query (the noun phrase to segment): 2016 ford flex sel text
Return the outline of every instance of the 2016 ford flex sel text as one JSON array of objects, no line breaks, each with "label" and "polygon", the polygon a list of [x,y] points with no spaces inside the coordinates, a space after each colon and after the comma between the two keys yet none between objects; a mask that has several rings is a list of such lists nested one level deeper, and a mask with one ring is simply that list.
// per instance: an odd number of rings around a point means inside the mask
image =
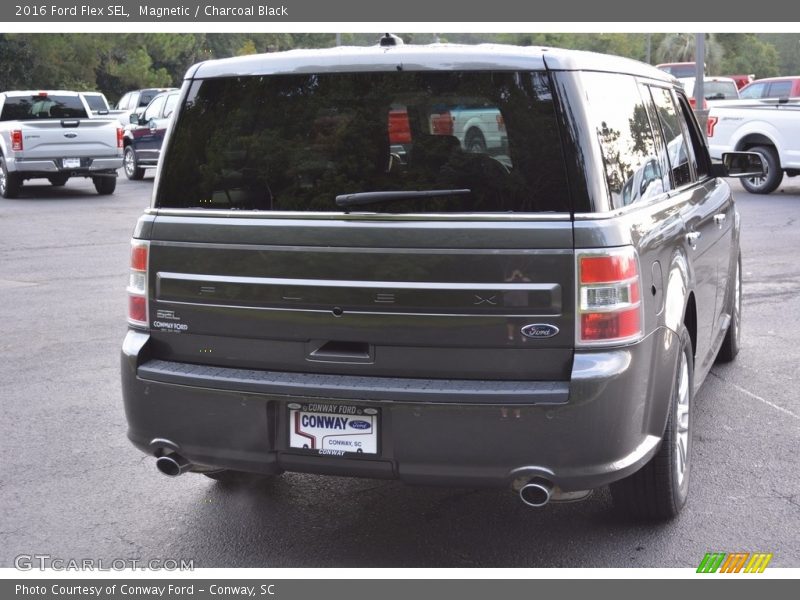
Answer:
[{"label": "2016 ford flex sel text", "polygon": [[[648,65],[608,56],[551,49],[495,46],[402,46],[389,37],[377,47],[294,51],[201,63],[188,71],[157,175],[152,205],[139,220],[132,239],[128,331],[122,351],[122,382],[130,439],[169,476],[193,470],[221,480],[244,473],[274,475],[286,471],[399,479],[409,483],[510,487],[533,506],[610,484],[615,502],[641,517],[669,518],[686,502],[692,453],[693,397],[717,357],[732,360],[738,351],[741,297],[738,213],[723,175],[761,173],[759,157],[732,152],[714,166],[684,93],[675,79]],[[459,106],[481,106],[501,120],[508,140],[500,149],[469,146],[435,124],[442,114]],[[409,135],[401,155],[390,142],[389,114],[407,114]]]}]

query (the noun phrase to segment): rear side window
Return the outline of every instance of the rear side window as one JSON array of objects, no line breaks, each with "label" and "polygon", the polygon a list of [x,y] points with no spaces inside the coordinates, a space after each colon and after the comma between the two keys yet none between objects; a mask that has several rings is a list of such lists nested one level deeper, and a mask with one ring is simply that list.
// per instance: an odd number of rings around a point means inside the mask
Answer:
[{"label": "rear side window", "polygon": [[[159,207],[331,212],[342,212],[335,202],[336,196],[369,192],[432,191],[441,193],[418,198],[375,203],[359,207],[358,211],[399,213],[446,212],[506,213],[511,212],[569,212],[566,175],[549,77],[543,72],[436,71],[398,72],[285,75],[219,78],[194,82],[176,124],[164,161],[156,202]],[[458,194],[449,194],[453,190],[469,190]]]},{"label": "rear side window", "polygon": [[689,149],[684,133],[684,129],[681,122],[682,118],[678,111],[674,99],[670,90],[664,88],[652,87],[652,94],[656,109],[659,122],[665,141],[674,184],[677,189],[693,183],[694,177],[693,172],[697,169],[694,154]]},{"label": "rear side window", "polygon": [[19,120],[52,119],[64,119],[87,118],[86,110],[80,98],[76,96],[54,95],[38,95],[6,97],[0,116],[0,121]]},{"label": "rear side window", "polygon": [[771,97],[787,97],[791,95],[792,87],[792,81],[782,81],[770,84],[768,96]]},{"label": "rear side window", "polygon": [[590,124],[601,150],[612,207],[618,208],[637,202],[648,202],[660,197],[670,189],[669,173],[665,171],[656,146],[656,140],[645,100],[642,91],[633,76],[588,72],[581,75],[587,96],[588,112]]}]

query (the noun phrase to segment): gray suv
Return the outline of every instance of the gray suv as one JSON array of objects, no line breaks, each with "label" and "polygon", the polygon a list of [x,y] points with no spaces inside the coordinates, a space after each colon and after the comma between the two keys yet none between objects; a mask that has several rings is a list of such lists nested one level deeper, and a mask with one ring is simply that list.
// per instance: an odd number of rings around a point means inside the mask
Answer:
[{"label": "gray suv", "polygon": [[[379,47],[295,51],[206,62],[192,67],[186,75],[173,128],[167,133],[151,206],[136,224],[132,244],[127,335],[122,350],[122,385],[130,438],[167,476],[192,471],[223,481],[291,472],[398,479],[408,483],[509,487],[531,506],[586,496],[589,490],[610,484],[615,503],[630,515],[663,519],[675,516],[686,502],[692,456],[693,396],[716,359],[733,360],[739,348],[741,293],[739,219],[729,186],[720,176],[761,173],[759,156],[733,152],[714,165],[681,86],[670,75],[642,63],[591,53],[509,46],[404,46],[387,37]],[[450,106],[489,106],[508,137],[502,154],[466,148],[436,121]],[[407,114],[406,153],[394,153],[389,133],[389,114]]]}]

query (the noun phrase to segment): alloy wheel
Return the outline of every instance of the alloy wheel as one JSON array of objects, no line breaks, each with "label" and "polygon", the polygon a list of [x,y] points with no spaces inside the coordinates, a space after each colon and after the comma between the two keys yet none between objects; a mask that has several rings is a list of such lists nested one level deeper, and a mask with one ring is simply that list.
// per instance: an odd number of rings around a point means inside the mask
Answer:
[{"label": "alloy wheel", "polygon": [[678,486],[682,485],[687,469],[689,458],[690,397],[689,382],[689,370],[687,357],[685,352],[681,352],[679,371],[678,390],[675,430],[675,440],[675,470]]}]

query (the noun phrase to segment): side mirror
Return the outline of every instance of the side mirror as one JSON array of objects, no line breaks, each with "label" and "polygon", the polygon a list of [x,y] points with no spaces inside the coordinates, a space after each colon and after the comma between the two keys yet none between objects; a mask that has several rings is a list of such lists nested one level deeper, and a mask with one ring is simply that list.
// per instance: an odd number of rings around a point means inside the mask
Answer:
[{"label": "side mirror", "polygon": [[754,152],[728,152],[722,154],[722,163],[715,163],[712,167],[712,175],[719,177],[733,177],[737,178],[756,177],[760,177],[765,175],[764,168],[764,163],[761,155]]},{"label": "side mirror", "polygon": [[157,123],[155,118],[151,118],[148,123],[148,126],[151,132],[154,132],[157,128]]},{"label": "side mirror", "polygon": [[134,112],[135,113],[131,113],[129,117],[129,121],[131,125],[138,125],[139,121],[138,114]]}]

